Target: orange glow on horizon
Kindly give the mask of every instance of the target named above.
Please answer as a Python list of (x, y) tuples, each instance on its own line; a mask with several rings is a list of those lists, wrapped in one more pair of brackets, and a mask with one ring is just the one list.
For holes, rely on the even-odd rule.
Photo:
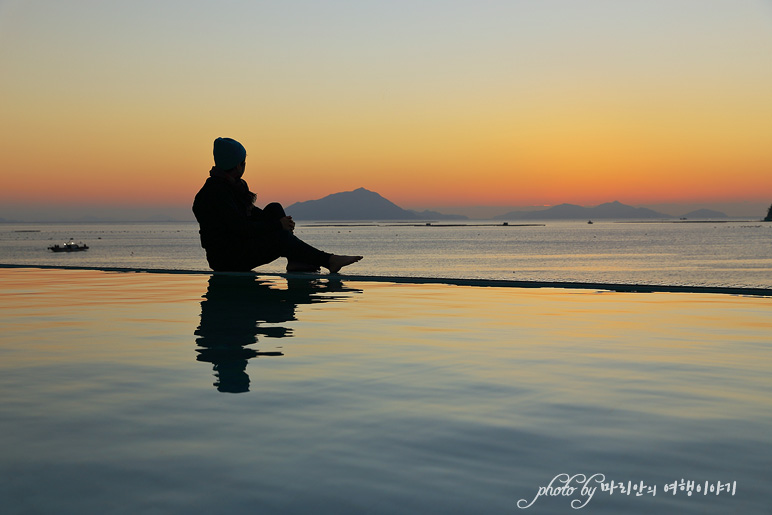
[[(91, 10), (45, 0), (4, 6), (0, 24), (0, 44), (16, 49), (0, 56), (4, 71), (0, 83), (5, 98), (0, 110), (0, 204), (189, 205), (212, 165), (212, 141), (219, 136), (233, 137), (247, 146), (247, 180), (261, 202), (280, 201), (286, 205), (364, 186), (401, 206), (595, 204), (616, 200), (632, 205), (671, 202), (767, 200), (772, 196), (772, 95), (772, 69), (766, 61), (772, 46), (769, 12), (754, 4), (675, 9), (662, 0), (621, 7), (604, 2), (563, 2), (564, 13), (531, 3), (503, 2), (446, 5), (440, 20), (421, 3), (404, 8), (415, 16), (413, 25), (386, 4), (371, 4), (343, 20), (316, 6), (320, 19), (308, 19), (291, 7), (246, 3), (238, 16), (199, 1), (190, 6), (188, 23), (169, 26), (141, 5), (129, 23), (122, 23), (127, 13), (109, 2)], [(200, 23), (222, 33), (222, 47), (213, 47), (195, 27)], [(576, 25), (563, 23), (567, 13), (582, 14)], [(276, 15), (277, 26), (269, 24), (265, 9)], [(469, 28), (468, 37), (457, 37), (461, 26)]]

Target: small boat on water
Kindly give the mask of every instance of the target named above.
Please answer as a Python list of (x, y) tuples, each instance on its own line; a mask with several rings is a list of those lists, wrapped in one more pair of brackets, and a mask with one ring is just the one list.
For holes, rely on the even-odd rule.
[(54, 252), (69, 252), (84, 251), (89, 249), (88, 245), (81, 243), (75, 243), (72, 239), (68, 242), (66, 242), (61, 245), (58, 244), (48, 247), (48, 249)]

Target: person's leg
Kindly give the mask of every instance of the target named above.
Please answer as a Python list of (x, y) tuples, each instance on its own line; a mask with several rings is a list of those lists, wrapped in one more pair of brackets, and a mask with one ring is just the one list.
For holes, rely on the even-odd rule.
[[(363, 256), (356, 256), (336, 255), (321, 251), (304, 242), (288, 231), (280, 231), (283, 245), (279, 249), (283, 256), (287, 257), (289, 262), (288, 266), (288, 271), (292, 271), (291, 267), (296, 269), (294, 271), (312, 271), (316, 270), (320, 267), (325, 267), (332, 273), (336, 273), (345, 266), (352, 264), (361, 260)], [(298, 268), (307, 265), (313, 265), (313, 269), (308, 269)]]
[(277, 220), (286, 216), (283, 206), (280, 203), (274, 202), (265, 206), (263, 210), (263, 215), (266, 219), (273, 220)]
[(315, 248), (302, 240), (289, 231), (282, 230), (270, 235), (267, 239), (278, 254), (288, 259), (288, 267), (298, 270), (311, 267), (315, 270), (322, 266), (326, 267), (329, 265), (331, 254)]
[[(264, 252), (269, 249), (271, 253), (276, 253), (288, 259), (287, 271), (316, 271), (321, 267), (328, 268), (331, 273), (336, 273), (343, 267), (363, 259), (361, 256), (341, 256), (321, 251), (301, 240), (290, 231), (280, 230), (266, 235), (267, 242), (260, 242), (261, 246), (268, 242), (267, 249), (260, 249)], [(287, 215), (280, 203), (269, 203), (263, 210), (263, 215), (268, 219), (279, 219)], [(272, 261), (275, 257), (265, 263)]]
[[(329, 262), (329, 258), (330, 254), (323, 252), (302, 241), (289, 231), (282, 230), (275, 234), (270, 234), (271, 247), (273, 247), (279, 255), (288, 258), (287, 271), (318, 271), (321, 266), (327, 266)], [(277, 220), (287, 216), (281, 204), (274, 202), (265, 206), (262, 211), (265, 219), (272, 220)]]

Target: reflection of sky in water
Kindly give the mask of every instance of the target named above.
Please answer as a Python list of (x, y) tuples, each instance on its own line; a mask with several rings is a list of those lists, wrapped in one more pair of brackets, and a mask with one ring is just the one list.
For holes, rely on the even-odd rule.
[[(758, 513), (767, 508), (772, 395), (769, 298), (687, 294), (645, 294), (352, 282), (344, 278), (291, 281), (256, 277), (0, 269), (0, 424), (3, 428), (0, 492), (7, 513), (170, 512), (188, 513), (369, 512), (513, 513), (518, 499), (529, 498), (558, 473), (604, 473), (611, 479), (659, 484), (656, 497), (597, 494), (587, 508), (596, 513)], [(663, 484), (679, 479), (737, 481), (736, 496), (664, 495)], [(569, 513), (568, 498), (540, 499), (531, 510)]]

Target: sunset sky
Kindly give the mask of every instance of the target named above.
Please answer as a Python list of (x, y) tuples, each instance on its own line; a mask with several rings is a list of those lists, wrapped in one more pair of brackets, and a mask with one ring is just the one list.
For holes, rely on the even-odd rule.
[(696, 204), (767, 206), (772, 202), (772, 0), (512, 0), (266, 1), (130, 0), (120, 1), (0, 0), (0, 217), (13, 218), (15, 212), (80, 205), (122, 208), (168, 206), (188, 210), (212, 163), (212, 141), (220, 135), (235, 138), (247, 147), (247, 179), (262, 203), (277, 200), (286, 205), (364, 186), (406, 208), (423, 209), (488, 205), (539, 206), (567, 203), (594, 205), (614, 199), (630, 205)]

